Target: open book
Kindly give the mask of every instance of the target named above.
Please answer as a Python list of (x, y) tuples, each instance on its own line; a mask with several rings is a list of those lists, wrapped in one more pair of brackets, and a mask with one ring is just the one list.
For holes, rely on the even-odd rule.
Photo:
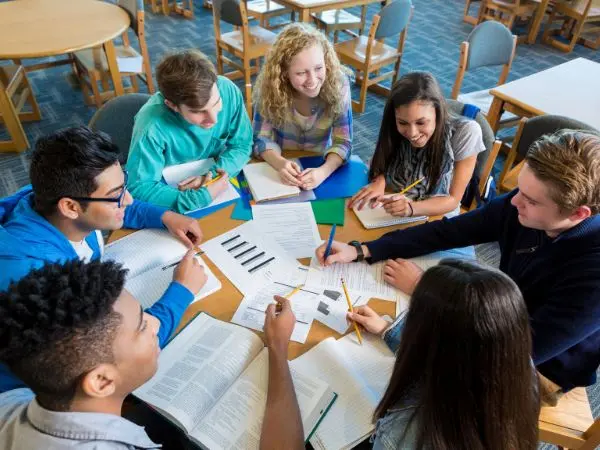
[[(153, 406), (163, 415), (184, 431), (194, 443), (208, 449), (258, 449), (268, 387), (268, 351), (255, 333), (237, 325), (223, 322), (201, 313), (193, 320), (168, 344), (159, 357), (158, 371), (153, 378), (134, 392), (137, 397)], [(328, 411), (336, 396), (327, 384), (320, 380), (291, 371), (302, 418), (305, 436), (307, 440)]]
[(288, 197), (297, 196), (300, 194), (300, 188), (284, 184), (281, 179), (277, 171), (266, 162), (247, 164), (242, 170), (247, 181), (254, 200), (258, 202)]
[(366, 333), (362, 333), (363, 345), (359, 345), (354, 332), (338, 340), (331, 338), (326, 339), (309, 351), (289, 363), (294, 371), (326, 381), (340, 396), (309, 441), (315, 449), (350, 449), (365, 439), (374, 431), (373, 414), (387, 387), (396, 358), (381, 338)]
[[(144, 309), (148, 308), (160, 299), (172, 281), (174, 271), (177, 267), (173, 263), (178, 262), (187, 253), (187, 248), (179, 241), (164, 230), (144, 229), (126, 236), (106, 246), (104, 258), (122, 263), (128, 270), (125, 288), (140, 302)], [(204, 262), (200, 256), (195, 256), (199, 263), (204, 266), (204, 270), (208, 278), (206, 283), (196, 296), (195, 301), (203, 298), (221, 289), (221, 283)]]

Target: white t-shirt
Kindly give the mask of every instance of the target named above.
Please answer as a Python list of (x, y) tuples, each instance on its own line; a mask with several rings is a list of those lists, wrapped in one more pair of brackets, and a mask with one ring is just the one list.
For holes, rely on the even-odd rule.
[[(85, 262), (89, 262), (93, 255), (93, 251), (85, 239), (81, 240), (83, 241), (77, 242), (69, 241), (73, 247), (80, 260)], [(104, 242), (103, 237), (100, 231), (98, 230), (95, 231), (101, 255), (103, 254), (104, 250)]]

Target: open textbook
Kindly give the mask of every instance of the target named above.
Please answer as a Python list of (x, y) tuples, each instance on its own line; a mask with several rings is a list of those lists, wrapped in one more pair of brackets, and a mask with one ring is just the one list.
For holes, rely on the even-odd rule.
[[(144, 308), (148, 308), (160, 299), (172, 281), (174, 271), (177, 267), (172, 263), (180, 261), (188, 250), (184, 245), (164, 230), (144, 229), (126, 236), (106, 246), (105, 254), (103, 258), (113, 260), (123, 264), (128, 271), (125, 288), (139, 301)], [(195, 257), (204, 268), (207, 278), (207, 282), (194, 298), (196, 300), (203, 298), (221, 289), (221, 284), (199, 255)]]
[[(163, 415), (184, 431), (192, 442), (206, 449), (258, 449), (268, 387), (268, 351), (263, 345), (263, 341), (253, 332), (239, 326), (223, 322), (201, 313), (186, 326), (166, 347), (160, 355), (157, 372), (154, 377), (134, 392), (137, 397), (153, 406)], [(336, 395), (324, 381), (292, 370), (292, 377), (300, 409), (306, 441), (310, 437), (334, 402)]]
[(325, 339), (311, 350), (290, 362), (290, 367), (296, 372), (321, 379), (329, 384), (339, 397), (310, 440), (315, 449), (329, 450), (350, 449), (366, 438), (374, 431), (373, 414), (375, 409), (382, 397), (392, 373), (395, 357), (381, 338), (366, 333), (362, 335), (364, 345), (359, 345), (355, 334), (353, 333), (338, 340), (331, 338)]

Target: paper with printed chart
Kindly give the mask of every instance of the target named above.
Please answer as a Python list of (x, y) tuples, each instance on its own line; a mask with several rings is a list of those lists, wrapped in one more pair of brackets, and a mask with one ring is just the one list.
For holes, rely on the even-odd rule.
[(262, 287), (275, 281), (285, 280), (287, 275), (296, 272), (298, 263), (294, 258), (289, 255), (269, 236), (261, 232), (256, 226), (253, 221), (249, 221), (236, 228), (206, 242), (199, 246), (213, 262), (242, 294), (249, 295), (255, 292)]
[[(187, 251), (186, 247), (174, 237), (164, 230), (147, 229), (135, 232), (107, 245), (103, 259), (116, 261), (124, 265), (128, 270), (125, 287), (140, 303), (144, 309), (151, 307), (154, 303), (160, 299), (172, 281), (176, 266), (171, 266), (172, 263), (180, 261)], [(222, 285), (199, 255), (195, 256), (198, 263), (203, 266), (208, 281), (195, 296), (194, 301), (201, 299), (221, 289)]]

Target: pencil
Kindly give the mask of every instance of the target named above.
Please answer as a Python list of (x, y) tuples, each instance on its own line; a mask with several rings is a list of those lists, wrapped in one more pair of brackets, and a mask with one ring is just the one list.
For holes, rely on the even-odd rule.
[(424, 177), (420, 179), (411, 184), (400, 192), (399, 191), (399, 195), (402, 195), (409, 191), (412, 188), (420, 183), (424, 180)]
[[(341, 278), (341, 281), (342, 285), (348, 305), (349, 310), (352, 314), (353, 312), (353, 308), (347, 288), (347, 287), (343, 278)], [(362, 344), (362, 337), (359, 329), (357, 323), (353, 321), (354, 326), (357, 336), (359, 342), (361, 346)]]
[(219, 180), (222, 176), (223, 175), (218, 175), (217, 177), (213, 178), (209, 181), (206, 183), (202, 185), (202, 187), (206, 187), (215, 182)]
[[(284, 296), (284, 298), (288, 299), (301, 290), (304, 285), (303, 284), (299, 284), (301, 285), (296, 286), (292, 291)], [(277, 303), (276, 308), (276, 312), (280, 312), (282, 308), (281, 303)]]
[[(182, 260), (179, 260), (163, 267), (162, 268), (163, 271), (175, 266), (179, 264)], [(203, 251), (199, 251), (193, 256), (199, 256), (203, 254), (204, 253)]]

